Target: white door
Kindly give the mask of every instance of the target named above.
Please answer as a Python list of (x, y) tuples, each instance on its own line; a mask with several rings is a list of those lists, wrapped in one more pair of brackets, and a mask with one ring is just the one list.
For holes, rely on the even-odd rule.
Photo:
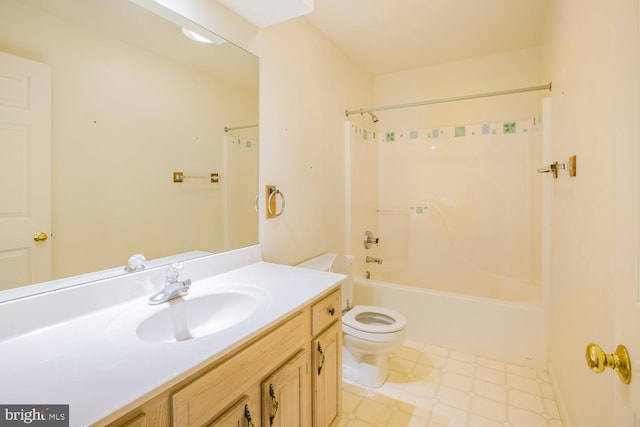
[(51, 150), (50, 146), (51, 110), (51, 75), (50, 66), (0, 52), (0, 290), (51, 279), (51, 239), (36, 242), (34, 236), (38, 233), (50, 234), (50, 200)]
[[(616, 345), (621, 344), (627, 348), (631, 361), (631, 382), (628, 386), (616, 380), (613, 393), (615, 413), (615, 426), (640, 427), (640, 229), (640, 48), (640, 8), (635, 1), (635, 14), (638, 18), (633, 25), (635, 34), (631, 38), (630, 51), (638, 53), (625, 69), (631, 76), (621, 79), (624, 85), (617, 91), (630, 94), (619, 107), (626, 120), (618, 131), (623, 133), (618, 142), (616, 172), (618, 181), (616, 198), (617, 226), (616, 270), (617, 272), (616, 283), (612, 290), (616, 292), (616, 310), (615, 337)], [(605, 349), (606, 354), (614, 352), (615, 348)]]

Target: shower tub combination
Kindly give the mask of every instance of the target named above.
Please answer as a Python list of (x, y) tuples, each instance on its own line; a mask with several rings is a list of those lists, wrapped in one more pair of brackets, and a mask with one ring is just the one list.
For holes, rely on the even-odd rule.
[[(486, 357), (537, 367), (546, 367), (547, 355), (546, 327), (541, 283), (542, 237), (541, 204), (542, 190), (534, 172), (541, 154), (532, 148), (542, 133), (528, 121), (413, 131), (387, 132), (374, 142), (370, 131), (366, 132), (350, 123), (346, 129), (350, 151), (350, 195), (366, 195), (350, 202), (351, 234), (351, 251), (354, 256), (354, 303), (388, 307), (402, 313), (407, 319), (407, 339), (446, 347)], [(361, 244), (362, 230), (370, 229), (380, 237), (380, 245), (366, 251)], [(371, 169), (359, 165), (371, 165), (374, 161), (378, 164), (377, 189), (370, 189)], [(383, 265), (364, 262), (366, 255), (384, 259)]]

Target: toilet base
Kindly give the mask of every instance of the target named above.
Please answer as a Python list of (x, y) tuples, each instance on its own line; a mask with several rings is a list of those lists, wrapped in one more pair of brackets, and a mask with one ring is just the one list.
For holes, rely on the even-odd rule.
[(371, 388), (379, 388), (384, 384), (388, 376), (388, 353), (380, 354), (370, 354), (364, 355), (359, 358), (355, 357), (348, 349), (343, 347), (343, 376), (344, 378), (360, 385)]

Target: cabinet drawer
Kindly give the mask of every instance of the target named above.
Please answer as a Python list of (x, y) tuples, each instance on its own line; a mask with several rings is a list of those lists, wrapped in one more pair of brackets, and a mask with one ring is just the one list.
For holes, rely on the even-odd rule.
[(304, 315), (301, 313), (276, 329), (208, 372), (173, 394), (171, 398), (173, 418), (173, 425), (178, 427), (187, 426), (200, 426), (211, 420), (224, 409), (234, 402), (239, 396), (232, 393), (242, 390), (249, 384), (255, 383), (286, 361), (293, 354), (304, 346), (305, 338)]
[(315, 336), (319, 333), (335, 320), (339, 320), (341, 317), (341, 290), (338, 289), (312, 306), (312, 335)]

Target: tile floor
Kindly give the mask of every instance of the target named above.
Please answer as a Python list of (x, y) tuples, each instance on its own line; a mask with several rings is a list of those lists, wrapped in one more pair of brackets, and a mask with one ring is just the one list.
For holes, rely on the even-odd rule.
[(380, 389), (370, 389), (345, 381), (344, 390), (343, 417), (338, 427), (526, 427), (563, 427), (549, 378), (546, 371), (485, 358), (437, 346), (409, 342), (390, 357), (389, 365), (390, 373), (386, 383)]

